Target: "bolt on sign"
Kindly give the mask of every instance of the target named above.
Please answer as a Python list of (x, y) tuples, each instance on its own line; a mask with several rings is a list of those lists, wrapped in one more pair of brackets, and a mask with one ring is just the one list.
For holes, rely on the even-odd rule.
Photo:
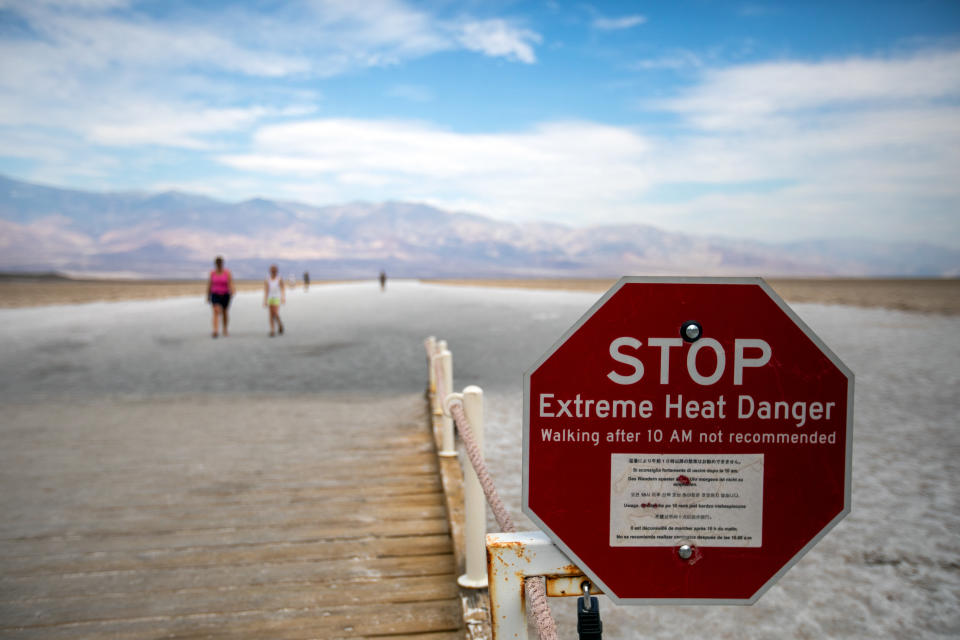
[(712, 604), (751, 604), (850, 510), (854, 375), (761, 278), (649, 278), (625, 277), (604, 295), (524, 376), (523, 510), (596, 583), (618, 603)]

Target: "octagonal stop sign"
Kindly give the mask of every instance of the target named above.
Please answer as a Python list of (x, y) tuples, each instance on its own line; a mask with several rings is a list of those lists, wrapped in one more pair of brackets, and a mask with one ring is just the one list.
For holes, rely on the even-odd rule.
[(850, 510), (853, 374), (761, 279), (732, 278), (674, 279), (626, 277), (605, 294), (524, 376), (523, 509), (597, 585), (619, 603), (752, 603)]

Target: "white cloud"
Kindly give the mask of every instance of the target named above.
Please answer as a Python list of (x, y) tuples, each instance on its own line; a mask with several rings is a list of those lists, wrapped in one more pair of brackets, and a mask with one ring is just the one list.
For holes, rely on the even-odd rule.
[[(707, 72), (702, 82), (666, 105), (686, 124), (679, 135), (581, 121), (545, 123), (520, 132), (467, 134), (412, 121), (320, 119), (259, 127), (248, 153), (221, 155), (223, 164), (259, 176), (275, 175), (293, 197), (323, 196), (326, 202), (389, 198), (425, 201), (451, 208), (465, 208), (515, 221), (646, 222), (669, 228), (779, 240), (842, 235), (928, 240), (960, 245), (960, 220), (955, 216), (960, 193), (955, 167), (960, 166), (960, 108), (955, 100), (957, 79), (941, 72), (958, 54), (946, 52), (902, 59), (833, 61), (819, 64), (754, 65)], [(743, 95), (763, 99), (764, 109), (742, 110), (738, 102)], [(769, 81), (784, 75), (800, 79), (804, 88)], [(732, 79), (732, 87), (720, 83), (719, 77)], [(717, 121), (739, 115), (723, 127)], [(833, 83), (818, 77), (818, 67)], [(664, 189), (674, 197), (663, 200)]]
[[(815, 62), (787, 61), (709, 68), (716, 56), (669, 50), (635, 64), (637, 69), (692, 69), (694, 83), (670, 97), (643, 106), (674, 115), (678, 126), (645, 129), (583, 121), (551, 122), (511, 132), (463, 133), (429, 123), (383, 119), (310, 119), (319, 78), (364, 68), (394, 65), (442, 51), (462, 50), (528, 64), (536, 62), (540, 34), (505, 19), (450, 18), (395, 0), (301, 2), (265, 15), (240, 7), (214, 14), (198, 8), (160, 20), (118, 0), (51, 0), (12, 5), (42, 37), (6, 36), (0, 46), (0, 154), (30, 160), (36, 175), (52, 182), (65, 175), (107, 176), (116, 164), (136, 156), (144, 167), (170, 148), (134, 156), (138, 145), (158, 145), (207, 152), (189, 157), (200, 166), (211, 157), (237, 172), (216, 181), (222, 195), (276, 195), (327, 203), (363, 198), (421, 200), (513, 219), (583, 222), (643, 221), (668, 227), (782, 238), (795, 234), (894, 233), (960, 242), (958, 223), (960, 144), (960, 50), (928, 51), (897, 57), (861, 57)], [(399, 84), (381, 91), (411, 101), (431, 99), (432, 91), (419, 85)], [(596, 28), (630, 28), (644, 21), (639, 15), (597, 19)], [(667, 203), (656, 195), (670, 189), (682, 195)], [(123, 147), (123, 156), (105, 153), (105, 147)], [(699, 184), (682, 198), (683, 183)], [(906, 223), (916, 214), (926, 224)], [(749, 184), (781, 185), (767, 190)]]
[(267, 117), (303, 115), (306, 110), (301, 108), (275, 109), (260, 107), (218, 109), (192, 108), (186, 105), (176, 108), (164, 107), (158, 109), (157, 105), (142, 105), (139, 110), (126, 113), (112, 122), (92, 124), (87, 133), (89, 139), (100, 144), (115, 146), (134, 146), (148, 144), (194, 149), (208, 149), (213, 145), (202, 138), (212, 133), (242, 130)]
[(466, 49), (483, 53), (493, 57), (504, 57), (529, 64), (536, 62), (533, 45), (541, 42), (541, 36), (533, 31), (516, 27), (501, 19), (493, 19), (481, 21), (467, 22), (460, 26), (459, 41)]
[(634, 14), (625, 16), (613, 18), (609, 17), (596, 17), (592, 23), (595, 28), (603, 30), (619, 30), (628, 29), (645, 23), (647, 19), (644, 15)]
[(306, 57), (253, 49), (239, 45), (228, 34), (220, 33), (212, 26), (202, 26), (184, 22), (158, 22), (130, 16), (118, 17), (111, 13), (47, 11), (36, 7), (24, 14), (40, 38), (36, 40), (8, 40), (2, 46), (11, 53), (17, 53), (17, 49), (48, 63), (51, 72), (77, 73), (136, 68), (142, 74), (145, 70), (180, 68), (198, 65), (256, 76), (276, 77), (309, 71), (309, 61)]
[(913, 102), (960, 96), (960, 50), (924, 53), (902, 58), (886, 59), (855, 58), (818, 63), (800, 62), (763, 63), (710, 71), (705, 74), (703, 81), (680, 97), (661, 102), (659, 106), (689, 117), (696, 125), (705, 129), (751, 128), (773, 116), (822, 107), (862, 108), (878, 104)]
[(271, 41), (276, 47), (291, 42), (313, 53), (315, 74), (326, 76), (338, 74), (356, 68), (391, 65), (452, 48), (454, 44), (444, 32), (438, 19), (427, 13), (393, 0), (371, 0), (367, 2), (347, 2), (332, 0), (317, 0), (308, 3), (310, 12), (302, 17), (304, 24), (297, 24), (289, 16), (276, 25)]
[[(31, 0), (30, 4), (37, 6), (61, 8), (80, 10), (100, 10), (126, 7), (130, 5), (130, 0)], [(22, 8), (25, 2), (18, 2), (14, 0), (0, 2), (0, 7)]]
[(616, 208), (635, 199), (647, 185), (641, 167), (651, 147), (645, 138), (628, 129), (581, 122), (548, 123), (524, 132), (503, 134), (469, 134), (452, 132), (418, 122), (344, 119), (324, 119), (262, 127), (256, 135), (251, 153), (221, 156), (221, 162), (237, 169), (286, 177), (297, 175), (306, 181), (335, 187), (340, 200), (390, 198), (421, 200), (468, 200), (485, 203), (482, 212), (531, 219), (569, 215), (572, 221), (582, 210)]
[(630, 66), (635, 69), (640, 70), (656, 70), (663, 69), (674, 70), (703, 67), (704, 63), (700, 56), (688, 50), (677, 50), (652, 58), (642, 59), (637, 61)]
[(403, 84), (398, 84), (389, 88), (386, 93), (388, 96), (398, 98), (412, 102), (422, 103), (431, 102), (434, 98), (434, 94), (429, 88), (421, 85)]
[[(40, 38), (32, 39), (10, 37), (0, 40), (0, 125), (42, 131), (55, 147), (77, 151), (77, 138), (105, 145), (163, 144), (198, 150), (210, 146), (203, 136), (250, 126), (258, 119), (288, 114), (285, 108), (262, 106), (216, 106), (227, 97), (218, 81), (196, 82), (195, 68), (268, 76), (283, 75), (308, 68), (303, 59), (249, 49), (198, 25), (153, 22), (140, 17), (98, 12), (100, 4), (79, 7), (74, 3), (60, 7), (53, 9), (35, 3), (18, 7)], [(85, 165), (94, 152), (89, 149), (85, 154)], [(289, 105), (291, 96), (280, 96), (281, 100)]]
[(535, 60), (533, 46), (541, 41), (539, 35), (503, 19), (476, 20), (466, 16), (451, 21), (395, 0), (370, 0), (363, 2), (320, 0), (281, 6), (274, 11), (255, 13), (242, 7), (210, 14), (198, 8), (173, 12), (169, 18), (154, 18), (135, 10), (111, 11), (126, 4), (109, 0), (56, 1), (12, 4), (10, 9), (22, 15), (39, 38), (7, 40), (3, 45), (11, 55), (22, 53), (48, 60), (50, 64), (68, 72), (126, 69), (179, 69), (197, 67), (260, 77), (284, 77), (296, 75), (330, 76), (358, 68), (390, 65), (443, 51), (463, 48), (486, 55), (527, 62)]
[[(216, 134), (240, 131), (266, 118), (292, 116), (282, 108), (290, 104), (305, 104), (303, 79), (331, 76), (364, 67), (392, 65), (442, 51), (462, 49), (529, 63), (534, 61), (538, 35), (504, 20), (445, 19), (396, 0), (357, 2), (323, 0), (278, 6), (273, 12), (252, 13), (245, 6), (212, 13), (196, 7), (181, 8), (160, 19), (118, 0), (48, 0), (7, 5), (29, 24), (35, 36), (21, 34), (0, 39), (0, 127), (35, 127), (49, 133), (61, 131), (63, 146), (77, 137), (105, 145), (131, 147), (142, 144), (160, 144), (198, 150), (212, 147)], [(426, 87), (397, 86), (392, 95), (423, 102), (431, 97)]]

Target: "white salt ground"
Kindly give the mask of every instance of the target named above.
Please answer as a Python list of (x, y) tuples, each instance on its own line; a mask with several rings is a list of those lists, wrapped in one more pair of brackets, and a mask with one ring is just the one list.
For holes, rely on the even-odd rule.
[[(266, 315), (259, 294), (240, 294), (232, 308), (232, 338), (213, 340), (209, 336), (209, 309), (200, 298), (0, 310), (0, 404), (78, 397), (253, 393), (271, 395), (366, 393), (417, 393), (423, 389), (425, 372), (421, 339), (430, 333), (448, 339), (454, 354), (457, 387), (478, 383), (487, 391), (487, 454), (504, 498), (522, 528), (532, 526), (520, 515), (522, 374), (599, 296), (587, 293), (487, 289), (391, 282), (384, 294), (372, 283), (321, 287), (291, 294), (283, 312), (288, 331), (282, 339), (267, 339)], [(960, 638), (960, 509), (956, 480), (960, 475), (960, 318), (881, 310), (807, 304), (793, 307), (856, 374), (853, 512), (752, 607), (616, 607), (604, 598), (602, 609), (606, 638)], [(574, 638), (574, 599), (553, 600), (564, 638)]]

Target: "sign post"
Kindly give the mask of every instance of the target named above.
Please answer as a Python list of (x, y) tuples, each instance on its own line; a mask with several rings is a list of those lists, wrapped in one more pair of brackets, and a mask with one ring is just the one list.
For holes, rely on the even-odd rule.
[(850, 510), (853, 374), (760, 278), (625, 278), (621, 279), (526, 373), (524, 387), (523, 510), (615, 603), (713, 604), (751, 604)]

